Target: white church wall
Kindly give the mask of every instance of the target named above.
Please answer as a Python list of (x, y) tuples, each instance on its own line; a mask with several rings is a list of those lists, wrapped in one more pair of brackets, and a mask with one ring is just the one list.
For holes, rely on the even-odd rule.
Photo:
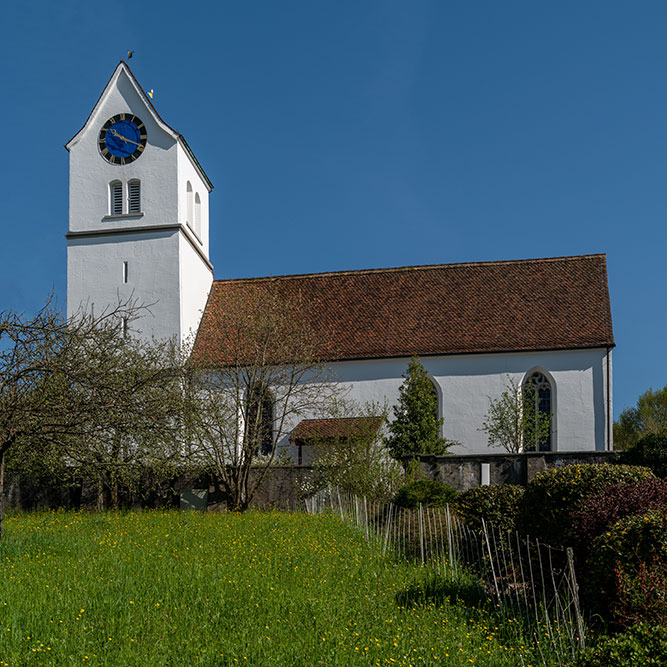
[[(112, 86), (91, 119), (88, 125), (70, 148), (70, 231), (90, 231), (137, 226), (175, 224), (178, 218), (178, 203), (175, 185), (177, 176), (176, 141), (157, 124), (136, 91), (125, 72), (120, 71), (117, 86)], [(138, 159), (127, 165), (112, 165), (102, 158), (98, 148), (98, 140), (101, 127), (110, 117), (123, 112), (134, 113), (145, 123), (148, 136), (146, 148)], [(127, 218), (104, 219), (108, 212), (108, 184), (114, 180), (120, 180), (124, 184), (135, 178), (141, 180), (141, 209), (144, 215)]]
[(179, 236), (179, 244), (181, 300), (179, 323), (180, 321), (180, 342), (193, 341), (209, 294), (213, 278), (212, 272), (202, 260), (192, 244), (197, 242), (194, 238), (191, 244), (183, 231)]
[[(131, 323), (130, 328), (144, 336), (162, 339), (178, 335), (178, 324), (180, 320), (179, 275), (173, 268), (178, 265), (179, 253), (179, 234), (176, 230), (167, 232), (146, 232), (120, 236), (110, 235), (69, 239), (67, 255), (68, 314), (72, 314), (82, 301), (89, 309), (94, 305), (96, 314), (120, 300), (134, 298), (145, 305), (150, 305), (150, 313), (145, 313), (138, 321)], [(123, 262), (127, 262), (127, 283), (123, 283)]]
[[(178, 221), (189, 228), (207, 257), (209, 256), (209, 191), (190, 157), (180, 144), (177, 147), (177, 164), (179, 197), (178, 214)], [(201, 221), (200, 230), (196, 233), (195, 220), (188, 220), (188, 213), (186, 185), (189, 181), (192, 186), (192, 196), (194, 201), (195, 194), (199, 194), (201, 201)]]
[[(553, 412), (553, 450), (558, 451), (590, 451), (606, 449), (607, 416), (606, 405), (606, 348), (546, 352), (463, 355), (424, 357), (420, 360), (438, 387), (441, 414), (444, 418), (442, 435), (462, 443), (450, 450), (452, 454), (477, 454), (503, 451), (488, 446), (486, 433), (478, 431), (489, 408), (489, 397), (496, 398), (507, 388), (508, 376), (520, 384), (530, 370), (539, 369), (546, 372), (553, 383), (552, 406)], [(386, 401), (390, 407), (398, 403), (399, 391), (409, 358), (339, 362), (332, 364), (332, 369), (343, 386), (347, 388), (347, 397), (359, 403), (375, 402), (382, 404)], [(290, 447), (287, 435), (279, 444)], [(309, 415), (314, 419), (322, 415)], [(298, 419), (289, 428), (296, 426)]]

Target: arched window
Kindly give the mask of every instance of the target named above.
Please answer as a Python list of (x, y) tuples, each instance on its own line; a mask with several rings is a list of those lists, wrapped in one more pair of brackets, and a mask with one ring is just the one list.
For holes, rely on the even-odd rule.
[(187, 210), (186, 215), (186, 221), (189, 227), (193, 228), (193, 192), (192, 187), (190, 182), (188, 181), (186, 185)]
[(195, 193), (194, 206), (194, 231), (198, 238), (201, 238), (201, 202), (200, 198), (199, 193)]
[(123, 211), (123, 189), (121, 181), (112, 181), (109, 185), (109, 215), (122, 215)]
[(523, 384), (524, 416), (524, 451), (548, 451), (552, 449), (551, 443), (552, 437), (552, 388), (549, 380), (543, 372), (535, 371), (526, 378)]
[(135, 213), (139, 213), (141, 210), (141, 191), (140, 182), (137, 178), (128, 182), (128, 211), (130, 214)]
[(245, 434), (248, 450), (259, 454), (266, 455), (271, 453), (273, 449), (273, 395), (266, 385), (257, 382), (246, 392), (245, 429)]

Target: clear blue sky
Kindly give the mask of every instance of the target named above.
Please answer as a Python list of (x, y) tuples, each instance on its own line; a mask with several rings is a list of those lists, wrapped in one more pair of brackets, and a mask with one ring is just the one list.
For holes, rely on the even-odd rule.
[(2, 148), (3, 237), (0, 247), (0, 307), (35, 311), (52, 289), (64, 303), (69, 156), (63, 146), (82, 125), (113, 70), (128, 48), (136, 50), (130, 64), (143, 87), (155, 90), (154, 102), (164, 120), (184, 134), (216, 187), (211, 198), (211, 253), (217, 278), (607, 252), (615, 338), (615, 413), (634, 402), (644, 389), (667, 385), (667, 310), (665, 306), (667, 218), (667, 5), (664, 1), (503, 1), (391, 0), (160, 2), (65, 0), (55, 2), (25, 0), (3, 6), (3, 57), (0, 65)]

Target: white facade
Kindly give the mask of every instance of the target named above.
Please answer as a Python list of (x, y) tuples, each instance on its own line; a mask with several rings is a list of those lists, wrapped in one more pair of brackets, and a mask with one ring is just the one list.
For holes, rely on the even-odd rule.
[[(97, 314), (129, 297), (150, 308), (150, 312), (131, 325), (142, 337), (175, 338), (180, 343), (196, 330), (212, 282), (213, 272), (209, 259), (209, 217), (208, 196), (212, 187), (182, 137), (161, 120), (125, 64), (120, 63), (83, 127), (67, 145), (70, 155), (70, 195), (68, 245), (67, 307), (69, 316), (81, 308), (94, 309)], [(110, 163), (101, 155), (98, 143), (101, 127), (108, 119), (123, 112), (139, 117), (146, 127), (147, 145), (136, 161), (123, 165)], [(128, 192), (129, 182), (140, 183), (140, 211), (130, 211)], [(122, 190), (122, 212), (114, 211), (111, 192), (119, 183)], [(188, 188), (193, 202), (197, 199), (197, 220), (188, 220)]]
[[(487, 434), (480, 430), (489, 406), (489, 398), (497, 399), (508, 386), (508, 375), (518, 386), (534, 371), (540, 371), (548, 377), (552, 392), (552, 430), (551, 451), (601, 451), (612, 449), (611, 351), (605, 348), (537, 352), (430, 356), (420, 359), (438, 391), (439, 415), (444, 418), (442, 436), (462, 443), (450, 449), (451, 454), (503, 453), (488, 446)], [(375, 402), (392, 406), (398, 403), (399, 389), (409, 362), (408, 358), (339, 362), (332, 365), (333, 373), (346, 388), (346, 396), (359, 404)], [(295, 459), (296, 453), (286, 436), (280, 443)], [(315, 419), (321, 415), (309, 415)]]

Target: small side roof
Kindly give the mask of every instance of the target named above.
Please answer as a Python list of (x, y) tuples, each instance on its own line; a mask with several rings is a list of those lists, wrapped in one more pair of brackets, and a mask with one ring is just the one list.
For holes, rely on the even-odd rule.
[(121, 60), (114, 71), (80, 130), (65, 144), (65, 148), (69, 151), (72, 146), (77, 142), (81, 134), (84, 130), (99, 107), (107, 92), (122, 73), (126, 74), (136, 91), (138, 95), (152, 115), (157, 125), (175, 140), (179, 142), (189, 156), (198, 172), (208, 187), (209, 191), (213, 190), (213, 185), (208, 177), (182, 134), (167, 124), (161, 117), (154, 106), (150, 97), (141, 86), (132, 72), (129, 66), (125, 61)]
[(299, 422), (290, 435), (290, 442), (314, 440), (365, 436), (377, 434), (383, 422), (383, 417), (370, 417), (333, 418), (323, 419), (307, 419)]
[(197, 365), (212, 368), (238, 362), (216, 334), (234, 302), (249, 297), (258, 290), (271, 291), (286, 303), (300, 303), (299, 315), (315, 336), (319, 356), (327, 361), (437, 355), (570, 349), (614, 346), (605, 254), (566, 257), (437, 265), (216, 281), (212, 285), (191, 356)]

